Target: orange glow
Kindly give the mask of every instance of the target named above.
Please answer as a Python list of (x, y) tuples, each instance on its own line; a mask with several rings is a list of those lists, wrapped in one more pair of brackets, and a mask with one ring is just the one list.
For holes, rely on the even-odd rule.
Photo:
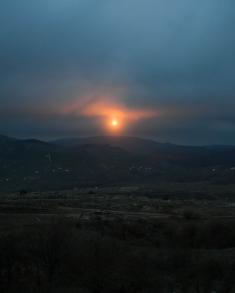
[(111, 123), (113, 127), (117, 127), (119, 123), (118, 122), (116, 119), (113, 119), (111, 122)]
[(115, 118), (111, 118), (111, 121), (109, 118), (109, 122), (108, 120), (106, 124), (106, 128), (109, 132), (113, 133), (117, 133), (116, 134), (123, 131), (124, 126), (122, 122), (121, 124), (119, 120)]
[(119, 119), (128, 118), (128, 120), (137, 120), (139, 119), (151, 117), (156, 115), (156, 111), (151, 110), (133, 109), (135, 108), (129, 109), (122, 104), (120, 103), (110, 101), (106, 101), (98, 100), (99, 101), (94, 101), (91, 103), (85, 105), (80, 109), (80, 113), (85, 116), (94, 117), (108, 117), (113, 116), (118, 118), (115, 119)]
[(122, 132), (129, 126), (139, 120), (146, 119), (156, 116), (160, 113), (154, 109), (141, 109), (133, 107), (129, 108), (123, 103), (121, 99), (116, 98), (112, 96), (92, 96), (90, 97), (84, 97), (84, 99), (80, 99), (66, 106), (62, 110), (63, 114), (71, 114), (84, 117), (97, 118), (97, 122), (101, 121), (100, 122), (107, 131), (113, 133), (118, 133)]

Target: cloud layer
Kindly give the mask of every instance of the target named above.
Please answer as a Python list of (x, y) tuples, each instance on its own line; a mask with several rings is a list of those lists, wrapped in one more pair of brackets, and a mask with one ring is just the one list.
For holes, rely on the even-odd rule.
[(234, 51), (235, 47), (234, 20), (235, 5), (233, 0), (158, 0), (43, 0), (39, 1), (23, 0), (3, 0), (0, 5), (0, 132), (10, 135), (23, 136), (34, 136), (42, 138), (76, 135), (94, 135), (103, 134), (103, 128), (97, 123), (102, 112), (118, 110), (130, 117), (139, 117), (131, 122), (125, 134), (151, 137), (163, 141), (193, 144), (216, 143), (235, 144), (235, 121), (234, 117), (235, 103), (235, 58)]

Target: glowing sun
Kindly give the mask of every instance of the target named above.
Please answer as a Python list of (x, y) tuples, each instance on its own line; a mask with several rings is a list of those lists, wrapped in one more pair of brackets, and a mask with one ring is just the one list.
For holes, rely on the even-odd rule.
[(111, 123), (112, 127), (117, 127), (119, 124), (118, 120), (116, 119), (112, 119)]

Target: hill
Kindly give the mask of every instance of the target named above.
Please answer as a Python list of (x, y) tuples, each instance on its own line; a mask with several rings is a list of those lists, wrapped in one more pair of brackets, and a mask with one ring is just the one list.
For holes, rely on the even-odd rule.
[(93, 145), (109, 145), (121, 148), (133, 153), (140, 154), (149, 154), (153, 153), (160, 148), (161, 148), (168, 144), (163, 144), (156, 142), (152, 140), (134, 137), (122, 136), (93, 136), (95, 137), (73, 138), (66, 138), (53, 141), (51, 142), (58, 145), (65, 146), (76, 147), (74, 146), (88, 145), (92, 144)]
[(78, 147), (88, 145), (107, 145), (121, 148), (131, 153), (147, 157), (159, 162), (168, 162), (183, 166), (194, 167), (201, 167), (231, 164), (235, 164), (235, 146), (186, 146), (167, 143), (160, 143), (152, 140), (134, 137), (118, 136), (94, 136), (96, 137), (78, 138), (67, 138), (58, 140), (51, 142), (57, 145), (71, 147)]
[(207, 146), (197, 147), (158, 143), (154, 141), (129, 137), (95, 137), (79, 139), (68, 139), (52, 142), (45, 142), (33, 139), (21, 140), (0, 135), (0, 191), (26, 189), (34, 190), (57, 189), (74, 188), (79, 186), (130, 185), (155, 184), (161, 181), (167, 182), (171, 181), (182, 182), (187, 182), (208, 180), (218, 183), (227, 183), (235, 181), (235, 146)]
[(124, 182), (130, 178), (130, 167), (138, 168), (144, 163), (139, 157), (120, 148), (107, 145), (82, 145), (76, 148), (59, 146), (57, 145), (36, 140), (19, 140), (6, 137), (0, 141), (0, 190), (25, 188), (29, 189), (46, 189), (50, 188), (55, 189), (66, 188), (70, 188), (78, 186), (87, 186), (103, 184), (114, 184)]

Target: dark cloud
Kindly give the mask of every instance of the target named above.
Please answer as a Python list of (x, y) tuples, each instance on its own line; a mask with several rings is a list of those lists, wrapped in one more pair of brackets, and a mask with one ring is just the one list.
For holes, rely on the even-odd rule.
[(63, 115), (57, 110), (76, 101), (82, 101), (92, 90), (105, 94), (107, 90), (130, 109), (155, 109), (162, 114), (133, 123), (128, 129), (129, 134), (151, 137), (164, 141), (183, 143), (235, 143), (234, 133), (235, 121), (233, 113), (235, 109), (235, 77), (235, 59), (234, 52), (235, 46), (234, 21), (235, 3), (231, 0), (159, 0), (43, 0), (39, 1), (23, 0), (2, 0), (0, 7), (0, 132), (11, 135), (24, 136), (50, 137), (101, 134), (103, 129), (97, 125), (97, 118), (71, 114)]

